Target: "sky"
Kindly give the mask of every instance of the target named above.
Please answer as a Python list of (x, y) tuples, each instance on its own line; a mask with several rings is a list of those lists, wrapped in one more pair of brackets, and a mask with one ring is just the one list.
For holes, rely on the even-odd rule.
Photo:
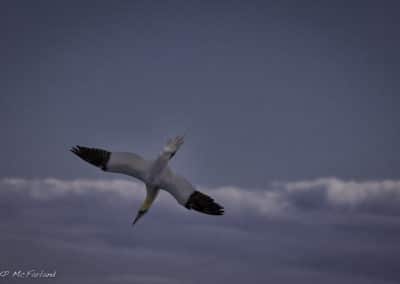
[[(0, 166), (0, 271), (22, 269), (57, 270), (56, 283), (242, 283), (250, 280), (255, 283), (400, 283), (398, 248), (400, 191), (399, 75), (400, 71), (399, 4), (395, 1), (19, 1), (0, 2), (0, 143), (3, 162)], [(201, 215), (179, 206), (164, 192), (134, 230), (129, 225), (145, 194), (143, 184), (129, 177), (104, 173), (77, 159), (67, 150), (76, 144), (116, 151), (132, 151), (150, 159), (156, 157), (168, 138), (187, 132), (185, 143), (171, 162), (171, 167), (224, 206), (226, 215), (216, 218)], [(0, 277), (0, 282), (23, 280)]]

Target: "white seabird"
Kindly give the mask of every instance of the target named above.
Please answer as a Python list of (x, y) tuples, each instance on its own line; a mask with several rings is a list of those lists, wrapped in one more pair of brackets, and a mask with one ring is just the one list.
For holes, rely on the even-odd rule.
[(104, 171), (125, 174), (138, 179), (145, 183), (146, 187), (147, 195), (138, 212), (136, 217), (133, 221), (132, 226), (147, 212), (156, 198), (160, 189), (167, 191), (177, 200), (177, 202), (188, 209), (193, 209), (200, 212), (211, 215), (224, 215), (224, 208), (207, 195), (196, 190), (193, 185), (184, 178), (178, 175), (174, 174), (168, 165), (169, 160), (173, 157), (184, 142), (183, 136), (178, 136), (173, 139), (169, 139), (159, 156), (154, 160), (146, 160), (134, 153), (120, 152), (112, 152), (97, 148), (91, 148), (80, 146), (73, 147), (71, 151), (82, 159), (91, 164), (102, 169)]

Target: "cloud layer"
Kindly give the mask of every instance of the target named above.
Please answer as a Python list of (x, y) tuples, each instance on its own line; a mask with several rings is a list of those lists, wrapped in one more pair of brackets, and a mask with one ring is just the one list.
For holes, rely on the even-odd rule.
[(51, 178), (43, 179), (3, 178), (0, 182), (0, 251), (0, 270), (27, 269), (57, 270), (57, 283), (205, 283), (241, 283), (249, 281), (253, 283), (397, 283), (400, 279), (397, 264), (400, 260), (397, 241), (400, 236), (399, 206), (400, 181), (346, 181), (335, 178), (324, 178), (306, 181), (272, 183), (265, 189), (252, 190), (231, 186), (215, 188), (198, 188), (217, 199), (226, 209), (226, 216), (212, 217), (187, 210), (179, 205), (168, 193), (161, 194), (151, 210), (134, 229), (129, 226), (145, 194), (143, 184), (124, 179), (106, 180), (85, 179), (65, 180)]
[[(277, 182), (273, 183), (263, 190), (245, 189), (233, 186), (229, 186), (213, 188), (205, 188), (199, 187), (200, 190), (211, 194), (228, 208), (231, 213), (238, 213), (245, 209), (261, 215), (268, 216), (284, 215), (296, 210), (304, 211), (316, 209), (326, 209), (333, 210), (337, 209), (355, 211), (364, 211), (375, 214), (389, 214), (398, 215), (400, 211), (398, 204), (400, 203), (400, 181), (394, 180), (372, 181), (346, 181), (335, 178), (320, 178), (320, 179), (291, 182)], [(46, 200), (63, 198), (67, 195), (78, 195), (96, 193), (108, 193), (124, 199), (140, 200), (145, 193), (143, 183), (121, 179), (102, 180), (94, 179), (86, 179), (64, 180), (53, 178), (39, 179), (3, 178), (0, 182), (0, 186), (7, 189), (26, 193), (33, 198), (40, 200)], [(161, 204), (170, 208), (176, 207), (176, 204), (165, 198), (161, 198)]]

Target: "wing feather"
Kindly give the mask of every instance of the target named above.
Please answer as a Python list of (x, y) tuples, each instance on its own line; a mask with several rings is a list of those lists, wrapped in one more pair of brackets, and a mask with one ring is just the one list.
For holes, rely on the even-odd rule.
[(95, 166), (100, 168), (105, 171), (110, 172), (120, 173), (132, 176), (141, 180), (144, 180), (150, 163), (138, 155), (133, 153), (119, 152), (112, 152), (102, 149), (96, 148), (92, 148), (81, 146), (76, 146), (71, 149), (71, 152), (87, 162)]
[(200, 212), (211, 215), (223, 215), (224, 213), (224, 208), (220, 205), (214, 201), (214, 199), (203, 193), (198, 191), (194, 191), (191, 195), (188, 200), (185, 206), (185, 207), (189, 209), (193, 209)]
[(85, 147), (77, 145), (76, 147), (71, 148), (71, 152), (87, 162), (95, 166), (100, 168), (105, 171), (106, 170), (106, 166), (110, 158), (111, 153), (108, 151), (102, 149), (92, 148)]
[(182, 205), (189, 209), (195, 210), (199, 212), (211, 215), (224, 215), (224, 208), (216, 202), (209, 196), (196, 190), (193, 185), (184, 178), (178, 175), (176, 175), (167, 167), (166, 170), (160, 181), (160, 188), (168, 192), (175, 197), (176, 200)]

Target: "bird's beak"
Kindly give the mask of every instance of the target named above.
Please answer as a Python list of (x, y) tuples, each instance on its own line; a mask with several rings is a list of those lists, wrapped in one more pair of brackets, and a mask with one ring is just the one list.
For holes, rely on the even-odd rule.
[(132, 221), (132, 226), (136, 224), (136, 222), (147, 212), (145, 211), (138, 211), (137, 215), (133, 222)]

